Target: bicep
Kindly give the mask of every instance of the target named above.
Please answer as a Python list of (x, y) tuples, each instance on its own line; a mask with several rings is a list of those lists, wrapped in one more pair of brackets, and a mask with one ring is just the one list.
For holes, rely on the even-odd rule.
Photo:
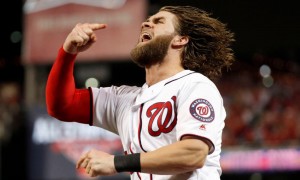
[(214, 145), (206, 138), (201, 137), (197, 136), (187, 135), (181, 138), (181, 140), (185, 140), (189, 139), (190, 142), (191, 140), (191, 144), (193, 144), (198, 147), (200, 151), (202, 151), (205, 156), (207, 156), (209, 152), (209, 149)]
[(50, 115), (62, 121), (71, 122), (75, 122), (87, 124), (91, 124), (91, 106), (90, 108), (91, 96), (90, 91), (87, 89), (76, 89), (73, 95), (73, 98), (68, 101), (64, 106), (57, 106), (54, 110), (49, 112)]

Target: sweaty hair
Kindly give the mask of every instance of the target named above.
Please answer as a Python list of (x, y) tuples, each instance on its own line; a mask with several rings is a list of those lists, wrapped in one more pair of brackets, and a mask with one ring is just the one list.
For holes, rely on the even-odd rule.
[(195, 7), (187, 6), (164, 6), (158, 11), (165, 11), (169, 12), (173, 14), (177, 17), (177, 21), (173, 23), (175, 24), (175, 29), (179, 35), (186, 36), (189, 38), (189, 42), (184, 48), (181, 58), (183, 67), (194, 71), (199, 72), (206, 76), (212, 80), (214, 80), (221, 76), (223, 68), (228, 68), (235, 60), (233, 51), (231, 47), (230, 47), (234, 41), (234, 34), (228, 30), (225, 24), (214, 18), (210, 17), (210, 14), (202, 10)]

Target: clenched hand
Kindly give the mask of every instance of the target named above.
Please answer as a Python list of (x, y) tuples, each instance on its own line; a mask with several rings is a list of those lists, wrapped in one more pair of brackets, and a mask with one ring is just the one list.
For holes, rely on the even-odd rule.
[(84, 24), (79, 23), (74, 27), (67, 37), (63, 45), (63, 49), (67, 52), (71, 54), (76, 54), (83, 51), (87, 50), (96, 40), (96, 38), (95, 31), (98, 30), (106, 28), (107, 26), (106, 24), (92, 23), (93, 24), (88, 23), (84, 23)]
[(91, 177), (99, 176), (102, 175), (102, 176), (109, 175), (113, 175), (117, 173), (117, 172), (114, 165), (114, 156), (104, 152), (96, 150), (93, 149), (83, 154), (78, 161), (76, 165), (76, 168), (84, 168), (86, 173)]

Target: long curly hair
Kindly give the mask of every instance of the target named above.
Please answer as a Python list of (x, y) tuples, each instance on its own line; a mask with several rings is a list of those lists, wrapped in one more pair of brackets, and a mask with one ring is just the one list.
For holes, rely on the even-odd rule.
[(181, 58), (183, 67), (203, 74), (212, 80), (215, 80), (221, 76), (223, 68), (229, 68), (235, 60), (234, 54), (231, 45), (235, 41), (234, 37), (234, 33), (227, 29), (227, 25), (221, 22), (217, 19), (210, 17), (212, 15), (196, 7), (186, 6), (164, 6), (158, 11), (165, 11), (169, 12), (173, 14), (177, 17), (177, 21), (175, 23), (175, 29), (177, 33), (183, 36), (187, 36), (189, 40), (188, 44), (184, 48)]

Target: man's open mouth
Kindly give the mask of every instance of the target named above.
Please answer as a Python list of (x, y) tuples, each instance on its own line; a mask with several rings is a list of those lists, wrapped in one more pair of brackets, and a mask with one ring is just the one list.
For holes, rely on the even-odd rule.
[(152, 37), (149, 33), (145, 32), (143, 32), (141, 36), (141, 42), (146, 42), (152, 39)]

